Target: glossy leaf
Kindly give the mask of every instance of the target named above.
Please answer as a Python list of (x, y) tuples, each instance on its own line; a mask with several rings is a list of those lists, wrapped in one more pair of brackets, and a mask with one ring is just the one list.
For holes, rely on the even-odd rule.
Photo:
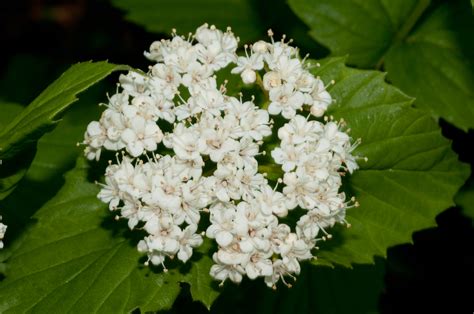
[(57, 123), (64, 110), (77, 100), (76, 95), (99, 81), (114, 71), (119, 70), (130, 69), (125, 66), (110, 64), (106, 62), (87, 62), (74, 65), (40, 94), (31, 104), (19, 112), (15, 112), (12, 108), (6, 108), (5, 119), (10, 116), (9, 123), (4, 126), (0, 132), (0, 159), (2, 163), (0, 170), (0, 201), (12, 192), (16, 185), (23, 177), (31, 163), (35, 154), (36, 143), (41, 136), (52, 129)]
[(472, 9), (467, 1), (448, 1), (444, 3), (437, 3), (429, 8), (430, 0), (387, 1), (383, 0), (360, 1), (356, 0), (289, 0), (292, 10), (311, 28), (310, 34), (318, 41), (329, 47), (334, 55), (348, 55), (348, 63), (363, 67), (384, 67), (388, 72), (388, 79), (407, 93), (416, 97), (416, 106), (429, 110), (436, 118), (441, 117), (464, 130), (474, 127), (474, 93), (472, 89), (474, 82), (474, 43), (472, 36), (474, 29), (474, 19), (472, 19)]
[(412, 99), (393, 87), (384, 82), (384, 75), (376, 71), (358, 70), (346, 67), (342, 58), (334, 58), (322, 61), (321, 66), (314, 70), (314, 74), (321, 76), (325, 83), (333, 79), (337, 82), (328, 89), (337, 102), (330, 109), (328, 113), (337, 119), (344, 118), (354, 138), (361, 138), (362, 142), (354, 153), (368, 158), (368, 162), (359, 161), (361, 168), (348, 178), (345, 185), (348, 194), (356, 197), (361, 206), (348, 210), (347, 219), (353, 226), (346, 230), (336, 230), (334, 239), (320, 245), (319, 263), (332, 265), (337, 264), (348, 266), (355, 263), (372, 263), (374, 255), (385, 256), (387, 247), (411, 241), (411, 234), (415, 231), (436, 225), (435, 216), (448, 207), (453, 205), (453, 197), (469, 174), (468, 166), (459, 162), (457, 156), (451, 149), (451, 143), (442, 136), (440, 129), (430, 116), (422, 111), (411, 107)]
[(14, 157), (30, 144), (34, 144), (40, 137), (59, 121), (60, 115), (65, 109), (77, 100), (76, 95), (107, 76), (113, 71), (130, 69), (126, 66), (116, 65), (105, 62), (87, 62), (74, 65), (46, 89), (10, 123), (4, 128), (0, 134), (0, 159), (8, 160)]
[(416, 105), (421, 108), (429, 110), (437, 117), (441, 117), (465, 131), (474, 128), (474, 70), (474, 20), (467, 3), (462, 3), (466, 5), (455, 5), (455, 3), (446, 3), (439, 7), (429, 16), (402, 42), (392, 48), (388, 53), (385, 60), (385, 68), (388, 72), (389, 80), (406, 92), (417, 98)]
[[(0, 157), (0, 200), (1, 200), (8, 196), (13, 190), (19, 181), (24, 175), (27, 170), (23, 167), (14, 167), (2, 159)], [(0, 117), (0, 129), (2, 129), (22, 111), (23, 107), (19, 104), (6, 102), (0, 102), (0, 109), (2, 113)], [(19, 164), (18, 159), (16, 162), (17, 166)]]
[[(63, 174), (73, 168), (77, 157), (83, 153), (83, 147), (75, 145), (83, 140), (84, 130), (89, 122), (99, 116), (102, 109), (98, 104), (103, 98), (106, 91), (106, 85), (101, 82), (90, 88), (80, 95), (80, 99), (68, 110), (53, 130), (47, 133), (40, 138), (32, 155), (33, 161), (21, 166), (20, 171), (11, 171), (21, 180), (9, 196), (0, 202), (0, 211), (9, 227), (9, 231), (6, 235), (8, 244), (21, 234), (30, 217), (47, 201), (54, 196), (64, 183)], [(7, 160), (6, 165), (5, 169), (11, 169), (11, 162)]]

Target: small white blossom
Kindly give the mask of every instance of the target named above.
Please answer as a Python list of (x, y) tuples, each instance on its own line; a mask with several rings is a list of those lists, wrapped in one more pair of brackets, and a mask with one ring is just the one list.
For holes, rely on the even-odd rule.
[(253, 84), (256, 80), (256, 71), (261, 70), (264, 66), (263, 57), (260, 53), (256, 53), (250, 55), (238, 57), (237, 62), (237, 67), (232, 69), (231, 73), (236, 74), (241, 73), (241, 78), (245, 84)]
[(192, 249), (201, 245), (203, 241), (201, 236), (198, 234), (196, 234), (197, 229), (197, 225), (188, 225), (182, 232), (179, 239), (179, 243), (180, 247), (177, 256), (181, 261), (186, 262), (192, 255)]
[(322, 81), (320, 80), (316, 80), (313, 91), (311, 93), (311, 97), (312, 95), (313, 102), (311, 105), (311, 112), (314, 116), (319, 117), (321, 117), (324, 113), (332, 101), (332, 97), (330, 95), (326, 90)]
[(119, 79), (121, 86), (126, 93), (132, 96), (139, 96), (145, 94), (149, 94), (148, 77), (142, 75), (138, 73), (130, 71), (127, 75), (120, 75)]
[(269, 215), (274, 214), (280, 217), (284, 217), (288, 214), (288, 209), (285, 203), (285, 196), (281, 193), (272, 189), (270, 186), (266, 185), (261, 188), (261, 189), (254, 192), (254, 198), (261, 210), (264, 215)]
[(271, 89), (269, 93), (269, 97), (271, 101), (268, 109), (269, 113), (273, 115), (277, 115), (281, 113), (283, 117), (289, 119), (295, 116), (297, 110), (301, 109), (304, 102), (304, 95), (300, 92), (294, 90), (294, 86), (288, 83), (279, 87)]
[(213, 256), (214, 262), (217, 263), (213, 265), (210, 270), (210, 275), (214, 277), (214, 278), (223, 282), (228, 279), (235, 283), (239, 283), (242, 281), (243, 275), (245, 272), (244, 268), (238, 264), (231, 265), (227, 265), (220, 263), (217, 257), (217, 252)]
[(137, 116), (130, 120), (129, 126), (122, 132), (121, 136), (121, 140), (125, 143), (127, 150), (133, 157), (137, 157), (143, 154), (144, 151), (149, 151), (154, 152), (157, 148), (157, 144), (160, 143), (163, 137), (163, 134), (157, 124), (151, 121), (146, 121), (143, 117)]

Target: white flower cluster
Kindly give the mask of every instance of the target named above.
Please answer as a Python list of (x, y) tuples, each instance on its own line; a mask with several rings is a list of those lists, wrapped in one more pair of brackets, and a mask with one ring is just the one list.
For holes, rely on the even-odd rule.
[[(117, 163), (110, 162), (98, 197), (109, 205), (110, 210), (127, 220), (130, 228), (142, 227), (148, 234), (138, 245), (138, 250), (148, 255), (147, 263), (165, 266), (166, 258), (177, 258), (184, 262), (190, 259), (194, 249), (202, 244), (204, 235), (216, 241), (218, 247), (210, 273), (216, 280), (240, 282), (245, 274), (249, 278), (263, 277), (268, 286), (274, 287), (280, 278), (300, 273), (300, 261), (312, 258), (317, 240), (329, 238), (325, 228), (333, 226), (337, 222), (347, 224), (344, 217), (346, 209), (357, 204), (352, 200), (347, 202), (344, 193), (340, 193), (341, 173), (354, 171), (358, 167), (351, 153), (357, 143), (352, 146), (349, 136), (341, 130), (341, 124), (320, 118), (332, 101), (322, 81), (308, 71), (307, 63), (299, 58), (298, 51), (283, 40), (276, 42), (259, 41), (245, 48), (245, 56), (236, 55), (238, 40), (229, 29), (225, 33), (206, 23), (187, 38), (177, 36), (174, 30), (172, 39), (154, 42), (145, 56), (156, 62), (146, 74), (130, 73), (120, 77), (121, 90), (111, 97), (100, 120), (90, 123), (85, 134), (86, 157), (99, 160), (102, 149), (123, 152), (117, 155)], [(247, 101), (226, 94), (226, 82), (219, 87), (216, 74), (233, 63), (232, 73), (240, 73), (244, 84), (260, 84), (268, 106), (256, 106), (254, 97)], [(277, 130), (281, 144), (270, 151), (275, 163), (282, 165), (283, 177), (273, 182), (267, 179), (267, 174), (258, 171), (267, 163), (265, 140), (270, 138), (277, 125), (269, 115), (280, 116), (290, 120)], [(297, 209), (302, 215), (293, 228), (284, 221), (289, 211)], [(198, 233), (202, 215), (209, 213), (209, 224), (204, 232)]]
[[(4, 237), (7, 227), (6, 225), (0, 222), (0, 248), (1, 250), (4, 246), (3, 241), (2, 241)], [(2, 216), (0, 216), (0, 221), (2, 220)]]

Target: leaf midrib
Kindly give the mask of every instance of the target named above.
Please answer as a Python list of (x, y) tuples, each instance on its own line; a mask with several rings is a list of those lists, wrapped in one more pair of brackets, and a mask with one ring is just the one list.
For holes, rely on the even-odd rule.
[[(416, 5), (414, 9), (398, 30), (396, 31), (389, 44), (385, 50), (376, 64), (375, 68), (379, 71), (382, 67), (386, 56), (393, 47), (402, 42), (407, 38), (409, 34), (413, 29), (419, 19), (425, 11), (430, 4), (430, 0), (420, 0)], [(390, 15), (389, 17), (387, 13), (387, 19), (390, 20)], [(386, 11), (384, 8), (384, 12), (386, 15)]]

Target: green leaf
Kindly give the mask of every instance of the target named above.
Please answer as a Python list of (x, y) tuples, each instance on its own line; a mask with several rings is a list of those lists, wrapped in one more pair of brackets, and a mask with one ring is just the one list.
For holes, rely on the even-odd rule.
[[(13, 111), (9, 106), (5, 115), (5, 120), (10, 117), (9, 123), (0, 130), (0, 159), (2, 163), (0, 170), (0, 200), (9, 195), (24, 176), (34, 157), (36, 142), (41, 136), (55, 126), (64, 110), (77, 100), (76, 95), (85, 90), (114, 71), (118, 70), (129, 69), (125, 66), (110, 64), (106, 62), (87, 62), (74, 65), (44, 91), (27, 107), (18, 113), (18, 108)], [(50, 150), (49, 155), (58, 160), (62, 158), (62, 154), (53, 154)], [(48, 173), (53, 174), (52, 169), (47, 169)], [(67, 134), (58, 135), (61, 138)], [(70, 153), (74, 154), (71, 148)]]
[(0, 134), (0, 159), (7, 160), (13, 158), (18, 154), (26, 147), (34, 143), (47, 131), (59, 121), (58, 119), (61, 113), (70, 105), (77, 100), (76, 95), (107, 76), (112, 72), (118, 70), (125, 70), (130, 68), (123, 66), (110, 64), (106, 62), (86, 62), (74, 65), (44, 91), (9, 124)]
[(183, 282), (187, 282), (190, 286), (191, 295), (194, 300), (202, 302), (207, 308), (209, 310), (214, 301), (219, 295), (220, 291), (217, 290), (217, 283), (209, 274), (210, 268), (214, 263), (212, 259), (205, 255), (209, 254), (211, 249), (210, 240), (205, 240), (203, 245), (198, 250), (203, 256), (199, 261), (191, 260), (192, 266), (190, 270), (181, 280)]
[[(24, 175), (27, 170), (23, 167), (12, 167), (10, 164), (7, 168), (7, 163), (0, 158), (0, 200), (1, 200), (8, 196), (12, 192), (14, 188)], [(0, 117), (0, 129), (2, 129), (22, 111), (23, 107), (19, 104), (0, 101), (0, 109), (2, 113)], [(15, 163), (15, 165), (19, 165), (20, 163), (18, 159)]]
[(416, 105), (421, 108), (429, 110), (437, 117), (441, 117), (465, 131), (474, 127), (474, 62), (474, 42), (473, 38), (474, 30), (474, 20), (467, 1), (466, 5), (444, 4), (438, 8), (402, 42), (391, 49), (386, 56), (385, 65), (389, 80), (406, 92), (417, 97)]
[(21, 180), (12, 193), (0, 203), (0, 210), (5, 222), (9, 227), (6, 237), (7, 244), (21, 234), (30, 217), (47, 201), (54, 196), (64, 183), (63, 174), (74, 167), (77, 156), (83, 154), (83, 147), (77, 147), (76, 143), (82, 141), (87, 124), (98, 117), (103, 109), (98, 106), (109, 85), (104, 82), (100, 82), (81, 94), (79, 101), (66, 112), (64, 116), (54, 129), (40, 138), (37, 144), (36, 153), (32, 162), (25, 165), (20, 172), (15, 172)]
[(194, 32), (196, 28), (200, 26), (206, 22), (215, 25), (221, 29), (231, 26), (233, 30), (241, 39), (245, 43), (262, 35), (264, 29), (258, 17), (256, 7), (257, 3), (250, 0), (231, 0), (224, 3), (220, 0), (203, 0), (199, 1), (191, 0), (112, 0), (113, 5), (127, 12), (126, 18), (131, 21), (146, 28), (149, 32), (170, 33), (173, 28), (176, 28), (179, 34), (185, 35), (189, 32)]
[(294, 11), (311, 29), (310, 33), (317, 41), (329, 47), (334, 55), (344, 55), (349, 54), (348, 63), (363, 67), (386, 67), (389, 80), (406, 92), (416, 97), (416, 105), (421, 108), (430, 110), (435, 117), (441, 117), (463, 129), (474, 128), (474, 71), (473, 57), (474, 43), (472, 36), (474, 29), (474, 19), (472, 19), (472, 9), (467, 1), (451, 1), (437, 5), (424, 12), (430, 4), (429, 0), (412, 0), (402, 1), (370, 0), (366, 1), (354, 0), (289, 0), (290, 5)]
[(2, 113), (0, 117), (0, 128), (2, 129), (6, 127), (11, 120), (12, 120), (22, 111), (23, 107), (19, 104), (9, 102), (1, 101), (0, 99), (0, 106)]
[(89, 166), (80, 158), (77, 165), (66, 177), (66, 183), (59, 193), (34, 215), (35, 223), (29, 230), (20, 247), (13, 251), (8, 263), (6, 278), (0, 286), (0, 313), (42, 312), (46, 313), (59, 312), (89, 313), (94, 312), (116, 313), (129, 312), (139, 307), (143, 312), (170, 308), (180, 289), (179, 282), (190, 282), (194, 287), (193, 297), (200, 298), (209, 306), (215, 295), (211, 290), (211, 279), (208, 270), (212, 261), (207, 255), (198, 253), (189, 270), (174, 268), (167, 273), (160, 272), (156, 273), (140, 264), (140, 256), (136, 248), (136, 242), (130, 237), (129, 232), (119, 232), (114, 228), (118, 225), (108, 213), (106, 206), (96, 198), (99, 188), (87, 180)]
[(325, 0), (289, 0), (290, 7), (310, 28), (310, 35), (318, 41), (327, 46), (333, 54), (338, 55), (349, 54), (348, 63), (364, 67), (371, 67), (377, 65), (394, 43), (403, 39), (429, 4), (430, 0), (385, 1), (381, 0), (341, 0), (337, 1)]
[(322, 61), (320, 67), (315, 69), (313, 74), (321, 76), (325, 83), (333, 79), (337, 82), (328, 89), (336, 101), (327, 113), (337, 119), (345, 118), (353, 138), (361, 138), (362, 142), (356, 150), (354, 154), (367, 157), (369, 162), (359, 161), (361, 168), (347, 179), (345, 186), (349, 195), (355, 195), (361, 206), (348, 210), (347, 219), (353, 226), (346, 230), (336, 230), (332, 240), (320, 245), (319, 263), (328, 265), (339, 264), (350, 267), (353, 263), (372, 263), (374, 255), (385, 256), (388, 247), (411, 241), (411, 235), (414, 231), (435, 226), (435, 216), (453, 204), (452, 198), (470, 173), (468, 166), (459, 162), (457, 156), (450, 148), (451, 143), (442, 136), (440, 129), (428, 114), (411, 107), (412, 100), (397, 89), (385, 83), (383, 74), (376, 71), (358, 70), (346, 67), (342, 58), (334, 58)]
[(71, 106), (54, 129), (40, 138), (37, 145), (37, 152), (27, 174), (27, 179), (36, 182), (48, 182), (52, 177), (63, 176), (64, 172), (74, 167), (77, 156), (83, 153), (84, 146), (77, 146), (77, 142), (83, 142), (85, 129), (90, 121), (97, 120), (103, 110), (99, 105), (107, 91), (108, 84), (98, 83), (81, 94), (77, 103)]

